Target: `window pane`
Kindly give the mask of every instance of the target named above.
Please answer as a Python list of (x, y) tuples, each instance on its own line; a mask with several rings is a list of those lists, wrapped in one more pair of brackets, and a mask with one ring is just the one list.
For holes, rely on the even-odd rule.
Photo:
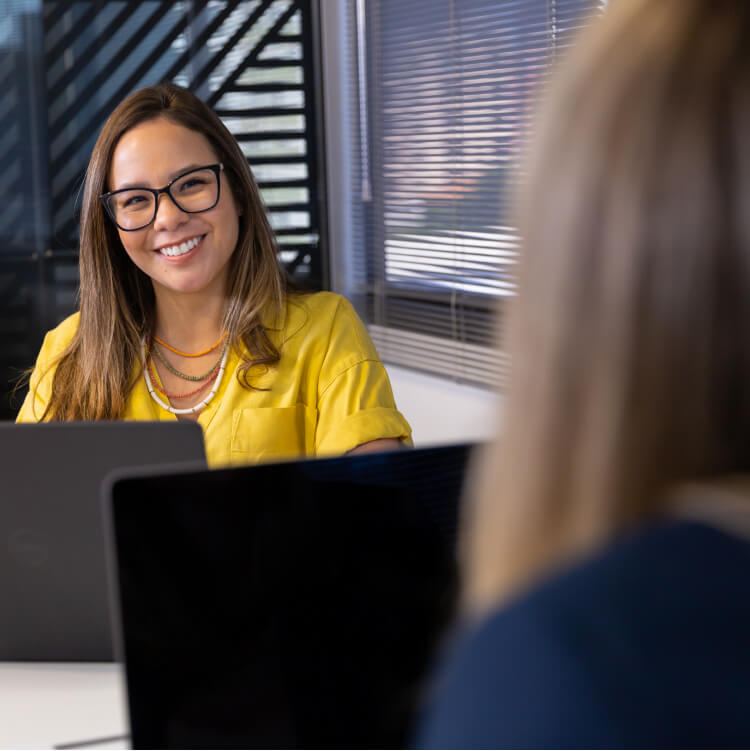
[[(394, 346), (395, 337), (425, 330), (421, 319), (429, 320), (430, 340), (420, 340), (422, 367), (450, 373), (446, 361), (456, 362), (457, 343), (468, 342), (485, 349), (488, 362), (494, 360), (492, 322), (498, 299), (514, 294), (514, 272), (521, 247), (514, 221), (514, 200), (537, 98), (547, 83), (550, 67), (575, 40), (577, 32), (602, 12), (602, 0), (409, 0), (370, 0), (352, 6), (358, 33), (360, 129), (354, 143), (361, 171), (352, 189), (362, 198), (359, 218), (364, 259), (358, 264), (360, 291), (373, 299), (368, 321), (376, 327), (391, 327), (389, 350), (399, 357), (411, 348)], [(496, 384), (492, 367), (476, 369), (475, 381)], [(409, 315), (391, 314), (411, 297), (414, 301)], [(447, 315), (435, 317), (434, 306), (442, 306)], [(364, 4), (366, 15), (355, 14)]]

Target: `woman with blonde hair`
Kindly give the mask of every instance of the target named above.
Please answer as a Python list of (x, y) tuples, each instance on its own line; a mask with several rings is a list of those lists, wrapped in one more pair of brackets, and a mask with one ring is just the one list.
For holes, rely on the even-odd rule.
[(395, 406), (388, 378), (364, 327), (347, 300), (331, 293), (303, 294), (292, 290), (277, 260), (277, 247), (255, 180), (238, 143), (211, 109), (187, 89), (166, 83), (136, 91), (118, 106), (104, 126), (95, 145), (86, 174), (80, 233), (80, 310), (47, 334), (31, 377), (29, 392), (18, 415), (18, 421), (127, 419), (144, 420), (196, 419), (203, 427), (209, 466), (282, 458), (393, 448), (410, 441), (410, 428)]
[(510, 317), (509, 345), (513, 371), (498, 441), (486, 450), (467, 495), (464, 583), (466, 627), (439, 674), (418, 742), (425, 747), (748, 747), (750, 741), (750, 393), (750, 2), (741, 0), (612, 0), (602, 20), (585, 34), (553, 85), (540, 122), (521, 208), (524, 245), (519, 294)]

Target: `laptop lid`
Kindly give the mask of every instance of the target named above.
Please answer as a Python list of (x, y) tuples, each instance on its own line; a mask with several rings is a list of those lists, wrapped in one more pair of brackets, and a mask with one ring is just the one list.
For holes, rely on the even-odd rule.
[(191, 422), (140, 422), (104, 421), (30, 424), (0, 423), (0, 466), (2, 473), (0, 504), (0, 660), (85, 661), (114, 659), (100, 498), (102, 480), (112, 469), (175, 462), (206, 463), (201, 426)]
[(208, 471), (115, 479), (111, 489), (112, 556), (126, 666), (131, 732), (134, 748), (364, 747), (393, 748), (406, 744), (426, 670), (431, 665), (439, 639), (453, 616), (457, 586), (455, 546), (459, 494), (471, 446), (464, 445)]

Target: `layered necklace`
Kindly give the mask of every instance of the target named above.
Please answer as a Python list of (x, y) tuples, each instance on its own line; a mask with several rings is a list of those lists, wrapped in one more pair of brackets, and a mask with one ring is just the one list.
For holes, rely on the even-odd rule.
[[(193, 414), (205, 408), (215, 395), (222, 381), (228, 356), (227, 332), (225, 332), (213, 346), (199, 353), (188, 353), (180, 351), (158, 338), (144, 335), (141, 342), (142, 356), (144, 364), (144, 378), (151, 397), (159, 406), (175, 415)], [(201, 357), (219, 348), (224, 343), (219, 358), (206, 373), (196, 376), (183, 373), (171, 364), (155, 344), (156, 343), (183, 357)], [(152, 353), (156, 355), (170, 373), (186, 381), (201, 384), (195, 389), (185, 393), (169, 393), (158, 384)], [(162, 394), (167, 400), (188, 398), (199, 393), (213, 382), (213, 387), (206, 397), (193, 406), (185, 408), (176, 408), (168, 401), (164, 401), (157, 393)]]

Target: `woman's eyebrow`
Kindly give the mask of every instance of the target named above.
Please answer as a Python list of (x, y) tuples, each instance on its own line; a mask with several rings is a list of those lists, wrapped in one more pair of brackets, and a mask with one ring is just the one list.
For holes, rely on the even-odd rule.
[[(185, 173), (197, 168), (205, 166), (205, 164), (193, 163), (184, 166), (170, 173), (168, 177), (168, 183)], [(117, 187), (112, 189), (113, 191), (137, 188), (148, 188), (144, 181), (134, 181), (125, 183)]]
[(174, 172), (170, 173), (169, 178), (170, 181), (183, 174), (192, 170), (202, 167), (206, 166), (206, 162), (202, 163), (194, 163), (185, 166), (178, 170)]

